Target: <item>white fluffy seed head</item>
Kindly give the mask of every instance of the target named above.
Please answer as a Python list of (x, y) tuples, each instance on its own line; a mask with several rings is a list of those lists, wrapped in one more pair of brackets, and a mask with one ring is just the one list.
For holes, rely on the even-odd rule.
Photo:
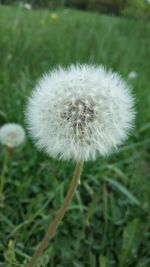
[(7, 146), (16, 147), (20, 146), (24, 141), (25, 139), (25, 132), (22, 126), (18, 124), (14, 123), (8, 123), (4, 125), (0, 128), (0, 143)]
[(104, 156), (108, 154), (124, 140), (133, 124), (134, 116), (134, 112), (133, 108), (134, 100), (127, 85), (119, 75), (110, 71), (106, 72), (102, 66), (84, 65), (72, 65), (66, 69), (60, 67), (45, 75), (37, 84), (28, 103), (26, 113), (27, 122), (29, 130), (32, 136), (36, 141), (37, 147), (46, 151), (49, 155), (63, 159), (72, 159), (76, 161), (81, 160), (94, 160), (98, 154)]

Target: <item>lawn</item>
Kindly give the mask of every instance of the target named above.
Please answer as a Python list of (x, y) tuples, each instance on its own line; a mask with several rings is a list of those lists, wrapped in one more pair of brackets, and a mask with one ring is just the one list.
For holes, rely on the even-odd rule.
[[(89, 63), (104, 64), (107, 69), (111, 68), (120, 73), (131, 87), (136, 98), (136, 109), (137, 113), (135, 127), (129, 139), (120, 147), (119, 151), (107, 158), (99, 158), (94, 162), (86, 163), (82, 174), (81, 183), (63, 220), (53, 238), (41, 258), (38, 267), (150, 267), (150, 187), (148, 157), (149, 147), (149, 122), (150, 112), (149, 105), (150, 51), (150, 23), (137, 20), (132, 20), (66, 9), (57, 11), (57, 16), (48, 11), (28, 11), (20, 8), (0, 6), (0, 125), (9, 122), (17, 122), (25, 126), (24, 117), (24, 111), (27, 99), (37, 79), (46, 71), (59, 64), (65, 66), (71, 63)], [(13, 152), (9, 161), (5, 179), (4, 191), (0, 196), (0, 267), (25, 266), (25, 263), (33, 253), (63, 199), (69, 184), (74, 168), (74, 163), (57, 161), (37, 151), (31, 140), (27, 137), (25, 144)], [(0, 166), (2, 169), (5, 148), (0, 146)], [(132, 70), (137, 73), (136, 79), (129, 79), (128, 75)]]

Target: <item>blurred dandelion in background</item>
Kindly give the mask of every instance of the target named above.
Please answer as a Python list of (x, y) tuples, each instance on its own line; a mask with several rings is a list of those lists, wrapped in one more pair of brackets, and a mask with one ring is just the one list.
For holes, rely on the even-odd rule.
[(8, 53), (7, 57), (6, 58), (6, 59), (8, 62), (12, 60), (13, 56), (11, 53)]
[(25, 9), (30, 11), (31, 9), (32, 11), (32, 5), (28, 3), (21, 3), (21, 7), (23, 7)]
[(25, 140), (26, 135), (25, 134), (24, 128), (20, 125), (15, 123), (6, 123), (8, 124), (4, 124), (0, 129), (0, 143), (5, 146), (4, 154), (3, 159), (2, 169), (0, 177), (0, 203), (3, 198), (3, 192), (5, 180), (5, 175), (8, 170), (8, 161), (9, 161), (12, 154), (12, 152), (14, 148), (19, 146), (22, 145)]
[(18, 124), (14, 123), (8, 123), (4, 125), (0, 128), (0, 143), (9, 147), (17, 147), (21, 145), (24, 142), (25, 138), (25, 132), (22, 126)]
[(132, 79), (130, 80), (135, 79), (138, 77), (138, 73), (135, 71), (131, 71), (130, 73), (129, 71), (128, 78), (128, 79)]

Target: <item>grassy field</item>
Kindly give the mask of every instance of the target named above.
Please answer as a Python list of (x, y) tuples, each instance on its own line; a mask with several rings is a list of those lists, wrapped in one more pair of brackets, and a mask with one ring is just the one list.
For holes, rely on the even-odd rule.
[[(22, 9), (0, 6), (0, 125), (9, 122), (17, 122), (24, 125), (24, 111), (27, 98), (36, 80), (44, 72), (59, 64), (65, 66), (71, 63), (98, 63), (119, 72), (133, 88), (136, 99), (137, 120), (135, 128), (127, 142), (121, 147), (117, 153), (106, 159), (99, 158), (93, 163), (89, 162), (85, 166), (80, 185), (64, 219), (36, 267), (150, 267), (150, 187), (148, 157), (150, 110), (148, 106), (149, 99), (150, 57), (150, 23), (70, 10), (63, 10), (57, 11), (58, 16), (51, 16), (50, 11), (27, 11)], [(0, 267), (23, 266), (33, 253), (61, 202), (69, 185), (74, 167), (73, 163), (54, 160), (37, 151), (28, 137), (23, 147), (14, 151), (9, 162), (5, 180), (5, 185), (3, 193), (0, 197)], [(137, 79), (127, 79), (130, 71), (137, 71)], [(4, 148), (0, 146), (0, 168), (3, 164)]]

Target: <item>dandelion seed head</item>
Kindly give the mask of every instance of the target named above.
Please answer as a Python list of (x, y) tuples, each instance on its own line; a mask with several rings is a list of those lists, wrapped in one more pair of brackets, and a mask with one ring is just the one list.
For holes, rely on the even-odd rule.
[(32, 136), (36, 141), (38, 148), (46, 151), (49, 155), (63, 159), (83, 160), (94, 160), (98, 154), (105, 156), (110, 153), (121, 144), (126, 137), (133, 124), (134, 116), (134, 100), (127, 85), (118, 74), (107, 71), (101, 66), (81, 65), (72, 65), (66, 69), (58, 68), (47, 74), (40, 80), (33, 91), (28, 103), (26, 113), (27, 122), (29, 130)]
[(0, 143), (9, 147), (17, 147), (21, 145), (24, 142), (25, 138), (25, 132), (22, 126), (18, 124), (14, 123), (6, 123), (8, 124), (4, 124), (0, 129)]
[(23, 7), (25, 9), (30, 11), (31, 9), (32, 11), (32, 5), (28, 3), (22, 3), (20, 4), (22, 8)]
[(132, 72), (129, 72), (128, 77), (128, 79), (132, 79), (130, 80), (135, 79), (138, 77), (138, 73), (134, 71), (130, 71)]

